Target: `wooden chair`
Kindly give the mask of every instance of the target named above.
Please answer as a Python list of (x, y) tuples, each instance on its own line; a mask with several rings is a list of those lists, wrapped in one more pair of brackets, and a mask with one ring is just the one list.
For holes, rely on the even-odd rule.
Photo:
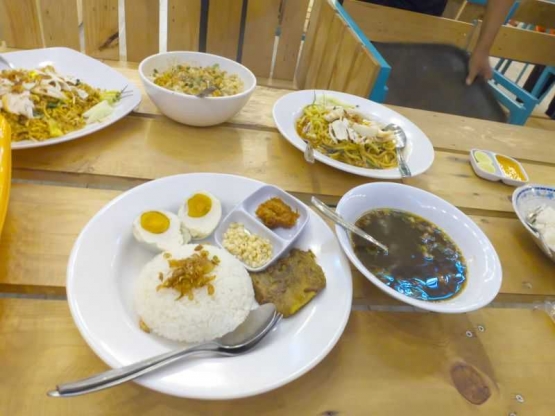
[[(203, 51), (220, 55), (239, 61), (251, 69), (258, 78), (260, 84), (284, 86), (291, 88), (332, 88), (367, 97), (373, 89), (373, 84), (387, 66), (374, 58), (373, 53), (336, 10), (331, 0), (315, 0), (310, 15), (309, 30), (305, 29), (310, 0), (168, 0), (167, 21), (167, 33), (161, 34), (159, 24), (161, 12), (158, 0), (124, 0), (125, 30), (120, 34), (118, 0), (0, 0), (0, 40), (4, 39), (8, 48), (26, 49), (59, 46), (73, 48), (99, 59), (139, 62), (144, 58), (160, 51), (160, 44), (167, 44), (167, 50), (184, 50)], [(120, 41), (125, 43), (126, 55), (120, 54)], [(80, 6), (82, 6), (82, 26), (80, 22)], [(303, 53), (299, 53), (304, 42)]]
[[(375, 5), (352, 0), (345, 0), (344, 5), (345, 10), (353, 19), (361, 30), (371, 41), (382, 42), (437, 43), (454, 45), (471, 52), (477, 41), (480, 25), (478, 21), (474, 24), (415, 13)], [(546, 65), (555, 65), (555, 36), (523, 30), (516, 28), (504, 26), (497, 37), (491, 51), (492, 56), (520, 61)], [(524, 124), (531, 111), (530, 109), (537, 101), (534, 97), (518, 88), (514, 88), (502, 75), (496, 72), (494, 82), (495, 91), (498, 99), (510, 112), (509, 121), (514, 124)], [(524, 102), (517, 102), (515, 96)], [(384, 88), (378, 84), (375, 88)]]

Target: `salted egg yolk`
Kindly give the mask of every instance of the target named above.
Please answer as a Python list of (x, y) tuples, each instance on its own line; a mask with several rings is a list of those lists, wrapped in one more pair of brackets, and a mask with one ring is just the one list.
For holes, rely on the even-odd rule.
[(142, 214), (140, 219), (141, 227), (145, 230), (151, 233), (156, 234), (161, 234), (165, 232), (169, 229), (170, 225), (170, 221), (168, 217), (162, 213), (157, 211), (149, 211)]
[(212, 207), (212, 201), (210, 197), (204, 194), (196, 193), (192, 197), (188, 199), (187, 203), (188, 207), (188, 216), (196, 218), (202, 217), (209, 213)]

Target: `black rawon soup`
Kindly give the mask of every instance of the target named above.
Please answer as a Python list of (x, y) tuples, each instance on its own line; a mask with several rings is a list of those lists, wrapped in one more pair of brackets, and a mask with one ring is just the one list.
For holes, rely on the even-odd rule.
[(365, 267), (383, 282), (398, 292), (413, 298), (428, 301), (439, 301), (449, 299), (461, 292), (465, 285), (467, 270), (466, 263), (460, 250), (447, 234), (437, 226), (421, 217), (408, 212), (392, 209), (378, 209), (366, 213), (355, 224), (389, 248), (388, 254), (358, 236), (353, 235), (352, 240), (355, 254)]

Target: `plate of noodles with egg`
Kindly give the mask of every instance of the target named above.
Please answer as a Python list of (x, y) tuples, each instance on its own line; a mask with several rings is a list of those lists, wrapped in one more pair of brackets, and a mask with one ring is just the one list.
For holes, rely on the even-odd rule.
[(349, 317), (352, 299), (352, 278), (349, 264), (332, 231), (323, 220), (299, 200), (278, 187), (240, 176), (210, 173), (193, 173), (167, 177), (148, 182), (126, 192), (109, 203), (92, 218), (79, 235), (71, 253), (67, 271), (67, 296), (73, 318), (82, 336), (97, 355), (110, 367), (119, 368), (181, 347), (214, 340), (236, 329), (253, 309), (271, 302), (284, 317), (254, 349), (234, 357), (200, 356), (178, 362), (134, 380), (140, 385), (167, 394), (182, 397), (214, 400), (247, 397), (273, 390), (296, 379), (314, 367), (330, 352), (341, 336)]
[(401, 175), (398, 167), (395, 135), (384, 127), (394, 123), (402, 128), (407, 138), (407, 144), (401, 151), (411, 171), (411, 176), (422, 174), (432, 165), (434, 158), (434, 149), (428, 137), (412, 122), (398, 113), (382, 105), (360, 97), (340, 92), (321, 90), (304, 90), (287, 94), (276, 102), (273, 109), (273, 117), (279, 131), (293, 146), (304, 152), (308, 143), (312, 146), (316, 160), (343, 171), (362, 176), (381, 179), (400, 179)]
[(122, 118), (139, 105), (141, 98), (139, 90), (127, 79), (117, 71), (99, 61), (68, 48), (47, 48), (43, 49), (20, 51), (2, 54), (6, 61), (12, 64), (13, 68), (0, 64), (0, 113), (11, 126), (11, 149), (24, 149), (52, 145), (76, 139), (90, 134), (108, 126)]

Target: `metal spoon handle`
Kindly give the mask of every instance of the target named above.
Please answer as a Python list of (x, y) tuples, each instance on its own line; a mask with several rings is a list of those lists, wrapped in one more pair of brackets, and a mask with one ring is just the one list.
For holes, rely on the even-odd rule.
[(387, 247), (375, 239), (370, 235), (355, 225), (345, 220), (334, 211), (321, 201), (315, 197), (312, 197), (311, 202), (320, 212), (326, 216), (339, 225), (356, 234), (377, 246), (381, 249), (387, 253), (388, 251)]
[(231, 354), (218, 351), (218, 346), (214, 343), (207, 343), (196, 346), (183, 348), (166, 353), (126, 366), (101, 373), (91, 377), (68, 383), (58, 385), (56, 390), (47, 393), (52, 397), (67, 397), (80, 395), (97, 391), (121, 384), (136, 378), (140, 376), (168, 365), (182, 358), (195, 353), (204, 352), (215, 352), (219, 354)]
[(310, 141), (305, 141), (306, 145), (304, 152), (304, 157), (306, 162), (313, 164), (315, 162), (314, 151), (313, 147)]
[(402, 177), (408, 177), (412, 176), (410, 169), (402, 153), (401, 149), (397, 148), (396, 150), (399, 169), (400, 172)]

